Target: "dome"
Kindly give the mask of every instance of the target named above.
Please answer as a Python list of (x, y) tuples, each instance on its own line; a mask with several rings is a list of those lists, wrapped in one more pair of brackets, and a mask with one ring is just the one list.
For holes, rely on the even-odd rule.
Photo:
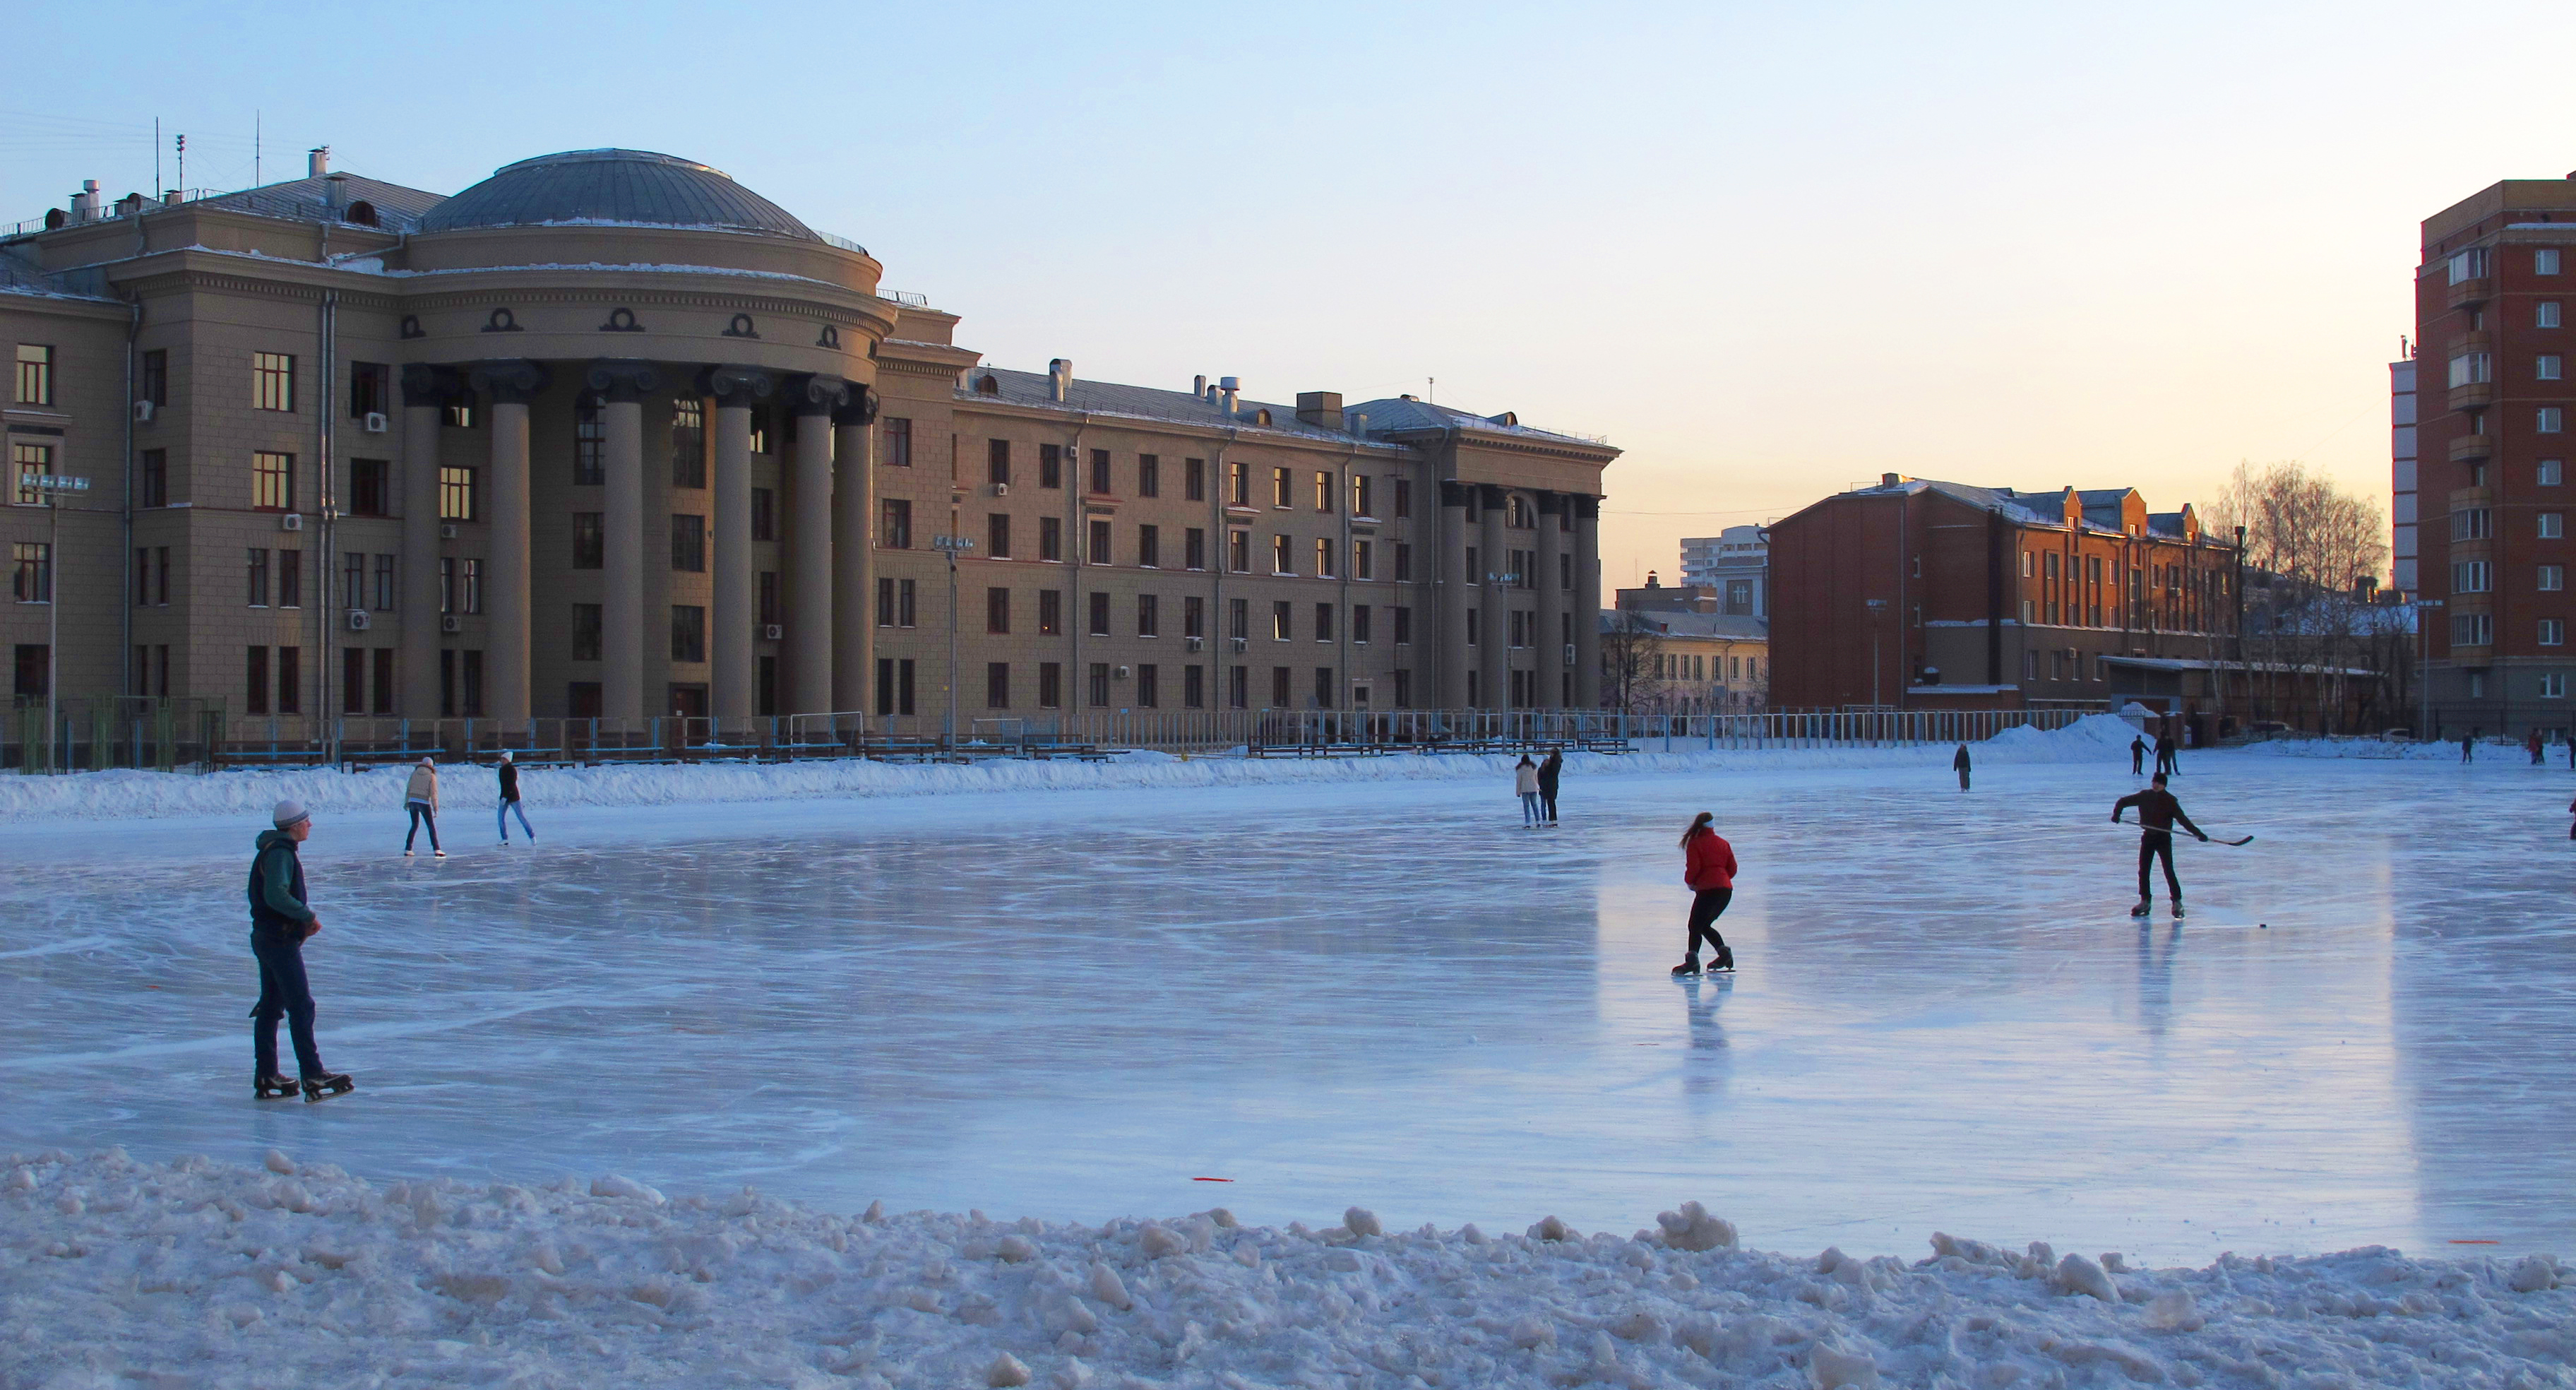
[(814, 241), (823, 239), (791, 214), (709, 166), (653, 152), (619, 149), (597, 149), (552, 154), (503, 166), (489, 178), (436, 205), (421, 218), (420, 232), (573, 223), (640, 225), (724, 229)]

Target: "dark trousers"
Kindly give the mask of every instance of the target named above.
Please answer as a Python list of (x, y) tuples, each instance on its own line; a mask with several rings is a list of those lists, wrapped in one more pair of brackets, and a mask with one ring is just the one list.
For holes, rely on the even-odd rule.
[(2160, 751), (2157, 756), (2157, 772), (2169, 775), (2178, 775), (2178, 757), (2173, 751)]
[(1544, 820), (1553, 824), (1557, 819), (1557, 792), (1553, 789), (1542, 786), (1540, 793), (1541, 805)]
[(1689, 917), (1686, 958), (1697, 960), (1702, 939), (1708, 942), (1715, 962), (1731, 962), (1731, 951), (1713, 925), (1731, 902), (1732, 888), (1696, 890)]
[(1970, 784), (1971, 776), (1970, 769), (1963, 767), (1956, 770), (1960, 789), (1964, 791), (1970, 790)]
[(410, 826), (407, 832), (404, 849), (408, 854), (413, 848), (414, 840), (425, 823), (428, 829), (430, 842), (434, 852), (440, 849), (434, 814), (428, 807), (417, 803), (406, 803), (410, 818)]
[(2150, 883), (2150, 868), (2154, 861), (2161, 855), (2164, 877), (2172, 899), (2179, 902), (2181, 891), (2172, 856), (2172, 835), (2167, 832), (2150, 832), (2141, 837), (2138, 865), (2139, 896), (2143, 900), (2151, 898)]
[(2133, 775), (2143, 775), (2144, 767), (2144, 756), (2143, 752), (2133, 750)]
[(259, 1000), (251, 1013), (257, 1074), (263, 1076), (278, 1074), (276, 1028), (281, 1017), (287, 1021), (301, 1076), (314, 1077), (324, 1074), (313, 1031), (315, 1008), (301, 956), (301, 941), (274, 940), (255, 930), (250, 941), (259, 966), (261, 985)]

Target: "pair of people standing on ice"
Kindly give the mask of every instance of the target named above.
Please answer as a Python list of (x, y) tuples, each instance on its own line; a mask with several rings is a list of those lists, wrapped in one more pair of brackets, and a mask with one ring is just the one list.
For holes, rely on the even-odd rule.
[(1561, 780), (1563, 762), (1561, 750), (1550, 749), (1544, 762), (1535, 762), (1525, 753), (1515, 768), (1515, 791), (1524, 808), (1524, 828), (1554, 828), (1557, 823), (1557, 798)]
[[(406, 785), (405, 804), (410, 820), (403, 851), (406, 857), (414, 855), (414, 841), (423, 825), (427, 825), (434, 858), (446, 858), (439, 841), (435, 818), (439, 803), (438, 776), (433, 759), (424, 756), (413, 770)], [(522, 808), (517, 768), (511, 752), (503, 750), (498, 765), (499, 798), (497, 814), (500, 845), (509, 845), (509, 819), (515, 813), (530, 844), (536, 839)]]

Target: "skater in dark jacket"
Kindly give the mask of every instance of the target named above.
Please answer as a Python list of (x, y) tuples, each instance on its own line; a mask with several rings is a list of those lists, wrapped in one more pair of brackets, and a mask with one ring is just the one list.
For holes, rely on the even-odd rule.
[(2144, 917), (2151, 912), (2150, 866), (2160, 855), (2171, 898), (2174, 918), (2186, 916), (2172, 854), (2172, 827), (2177, 823), (2204, 843), (2210, 838), (2193, 824), (2166, 787), (2166, 775), (2160, 772), (2154, 775), (2150, 789), (2121, 798), (2115, 805), (2113, 820), (2119, 824), (2125, 810), (2133, 806), (2140, 810), (2140, 823), (2143, 829), (2138, 858), (2139, 901), (2130, 915)]
[(2536, 766), (2544, 765), (2544, 744), (2541, 733), (2535, 728), (2527, 734), (2526, 745), (2530, 764)]
[(532, 845), (535, 837), (525, 815), (521, 802), (517, 768), (509, 751), (503, 750), (497, 769), (500, 799), (498, 809), (500, 843), (504, 846), (509, 845), (508, 826), (510, 816), (515, 813), (528, 840)]
[(1703, 812), (1696, 817), (1679, 843), (1686, 853), (1685, 882), (1695, 892), (1689, 916), (1685, 960), (1670, 973), (1677, 978), (1700, 975), (1699, 946), (1704, 937), (1712, 950), (1711, 971), (1733, 971), (1733, 953), (1713, 925), (1731, 902), (1733, 878), (1738, 868), (1730, 843), (1713, 831), (1713, 813)]
[[(313, 1030), (315, 1008), (301, 957), (302, 943), (320, 930), (320, 920), (307, 903), (306, 887), (297, 846), (311, 834), (310, 816), (299, 802), (281, 800), (273, 810), (273, 829), (260, 835), (247, 887), (252, 926), (251, 946), (259, 967), (262, 991), (254, 1008), (255, 1096), (261, 1099), (305, 1093), (309, 1099), (352, 1088), (346, 1075), (329, 1072), (320, 1060)], [(276, 1027), (284, 1017), (299, 1064), (300, 1082), (287, 1080), (278, 1071)]]
[(2178, 744), (2171, 734), (2160, 733), (2155, 744), (2157, 775), (2178, 775)]
[(2474, 743), (2477, 731), (2473, 729), (2468, 733), (2463, 735), (2460, 741), (2461, 745), (2461, 762), (2466, 763), (2473, 761), (2473, 755)]
[(1967, 746), (1963, 742), (1958, 748), (1954, 757), (1953, 766), (1958, 778), (1960, 791), (1970, 790), (1971, 768), (1971, 757)]
[(1537, 776), (1544, 822), (1550, 828), (1555, 828), (1558, 822), (1557, 801), (1561, 780), (1563, 761), (1561, 750), (1552, 747), (1547, 757), (1538, 767)]
[(2132, 775), (2144, 775), (2147, 746), (2142, 736), (2134, 737), (2130, 749), (2132, 755)]

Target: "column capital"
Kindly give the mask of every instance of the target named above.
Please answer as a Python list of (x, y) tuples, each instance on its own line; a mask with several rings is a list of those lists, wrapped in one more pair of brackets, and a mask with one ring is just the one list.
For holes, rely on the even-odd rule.
[(1535, 493), (1537, 510), (1540, 515), (1550, 516), (1559, 515), (1566, 512), (1569, 500), (1566, 494), (1554, 491), (1542, 490)]
[(1571, 495), (1568, 499), (1574, 507), (1574, 515), (1580, 520), (1596, 520), (1599, 514), (1599, 505), (1602, 499), (1598, 497), (1585, 495)]
[(788, 413), (801, 419), (832, 414), (849, 400), (851, 385), (840, 377), (820, 374), (787, 377), (783, 394)]
[(698, 376), (702, 393), (716, 398), (719, 407), (747, 408), (757, 401), (769, 398), (776, 390), (775, 378), (768, 370), (757, 367), (737, 364), (720, 364), (704, 368)]
[(498, 359), (478, 362), (471, 368), (470, 379), (477, 390), (488, 392), (495, 404), (526, 404), (548, 384), (551, 374), (542, 363), (528, 359)]
[(452, 367), (423, 363), (410, 363), (402, 368), (401, 383), (406, 407), (435, 407), (445, 405), (462, 393), (464, 386), (459, 373)]
[(622, 403), (636, 401), (657, 389), (660, 383), (657, 365), (641, 359), (593, 359), (585, 372), (585, 386), (612, 402)]
[(1507, 490), (1499, 485), (1485, 484), (1477, 484), (1479, 506), (1484, 509), (1501, 508), (1507, 505)]
[(863, 383), (849, 382), (844, 400), (833, 412), (832, 418), (835, 425), (845, 427), (870, 425), (878, 418), (882, 400), (873, 388)]
[(1440, 505), (1446, 508), (1464, 509), (1469, 504), (1473, 485), (1453, 480), (1443, 480), (1438, 483), (1441, 496)]

